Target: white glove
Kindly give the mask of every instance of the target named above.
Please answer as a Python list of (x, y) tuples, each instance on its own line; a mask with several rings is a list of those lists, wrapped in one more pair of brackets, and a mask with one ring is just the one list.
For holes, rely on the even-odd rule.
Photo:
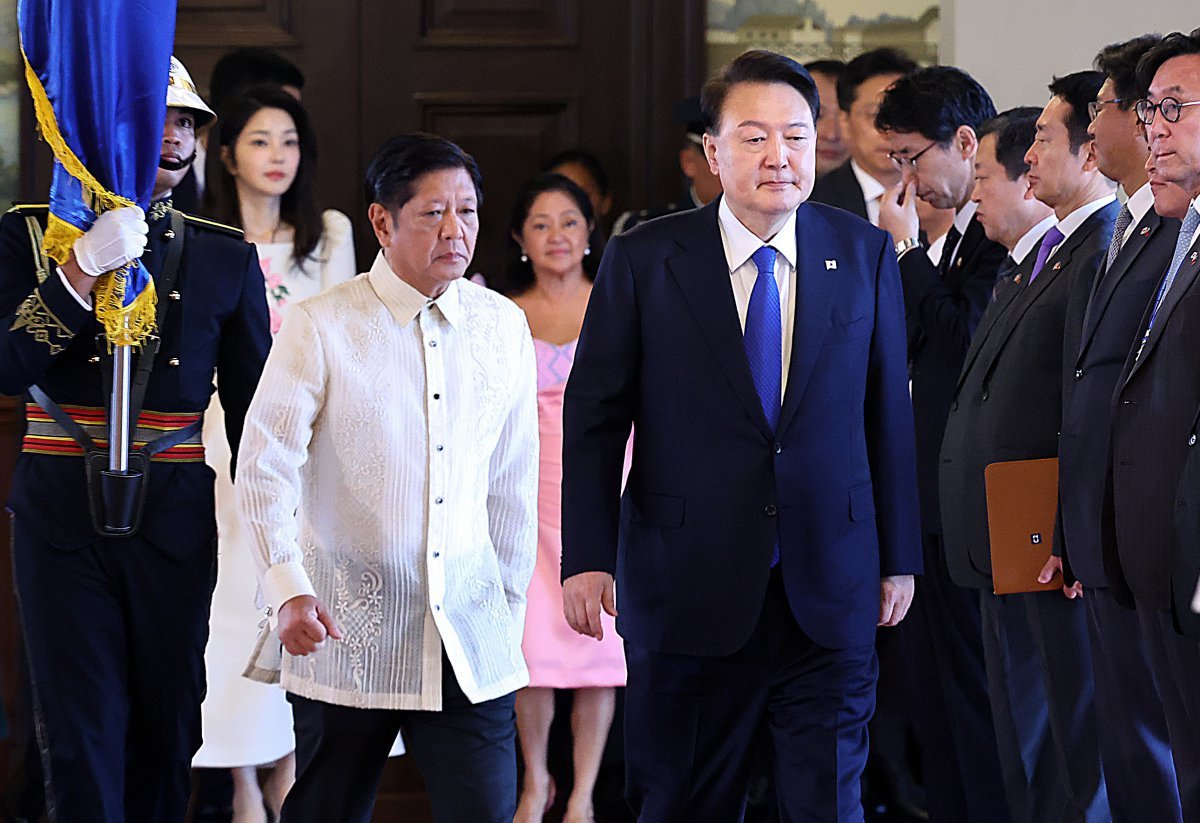
[(89, 230), (74, 243), (74, 250), (76, 261), (82, 271), (93, 277), (118, 269), (141, 257), (147, 244), (148, 226), (144, 218), (144, 211), (137, 205), (110, 210), (100, 215)]

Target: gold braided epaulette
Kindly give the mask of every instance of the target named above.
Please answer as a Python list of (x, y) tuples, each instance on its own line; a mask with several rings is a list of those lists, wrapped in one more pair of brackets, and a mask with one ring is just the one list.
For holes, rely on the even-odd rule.
[(197, 228), (225, 233), (238, 239), (242, 239), (244, 235), (243, 230), (239, 228), (205, 218), (185, 213), (183, 215), (186, 223), (191, 225)]

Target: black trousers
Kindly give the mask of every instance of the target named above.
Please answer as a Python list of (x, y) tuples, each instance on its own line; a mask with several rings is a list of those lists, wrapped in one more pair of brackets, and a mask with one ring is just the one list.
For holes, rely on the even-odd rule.
[(1150, 820), (1177, 823), (1182, 819), (1176, 771), (1173, 763), (1167, 723), (1156, 685), (1155, 677), (1136, 612), (1118, 605), (1106, 588), (1088, 588), (1083, 599), (1087, 612), (1094, 673), (1097, 729), (1113, 823), (1139, 823)]
[(448, 660), (443, 654), (443, 708), (439, 711), (364, 709), (335, 705), (290, 694), (296, 735), (297, 778), (283, 805), (281, 823), (368, 823), (387, 756), (398, 732), (403, 732), (405, 747), (422, 773), (436, 823), (512, 823), (517, 797), (514, 694), (472, 705), (461, 690)]
[(46, 784), (47, 811), (55, 823), (124, 823), (128, 821), (182, 822), (188, 802), (190, 762), (201, 741), (200, 706), (205, 686), (203, 654), (208, 634), (208, 617), (215, 576), (215, 545), (182, 560), (172, 559), (141, 538), (103, 539), (77, 550), (63, 551), (49, 544), (17, 520), (13, 524), (13, 557), (18, 601), (29, 664), (36, 726)]
[(727, 657), (698, 657), (654, 652), (626, 643), (628, 674), (625, 724), (628, 798), (641, 823), (741, 821), (754, 754), (768, 732), (774, 745), (776, 790), (782, 821), (819, 821), (859, 823), (864, 819), (858, 787), (867, 756), (867, 724), (874, 710), (877, 662), (873, 645), (843, 650), (821, 648), (797, 624), (788, 605), (779, 570), (773, 572), (758, 625), (745, 647)]
[(1171, 613), (1138, 603), (1136, 613), (1146, 646), (1146, 650), (1165, 716), (1178, 785), (1183, 820), (1187, 823), (1200, 823), (1200, 702), (1197, 698), (1197, 686), (1200, 682), (1200, 643), (1176, 632)]
[(909, 614), (896, 630), (904, 645), (904, 668), (912, 709), (913, 725), (922, 753), (922, 771), (931, 823), (1007, 823), (1010, 816), (1003, 784), (988, 689), (978, 591), (958, 586), (949, 577), (940, 535), (926, 532), (923, 536), (925, 574), (916, 578), (916, 595)]
[(1111, 820), (1102, 770), (1094, 707), (1094, 683), (1085, 607), (1079, 600), (1069, 600), (1059, 591), (1003, 595), (980, 592), (984, 642), (991, 703), (1004, 782), (1014, 823), (1104, 823)]

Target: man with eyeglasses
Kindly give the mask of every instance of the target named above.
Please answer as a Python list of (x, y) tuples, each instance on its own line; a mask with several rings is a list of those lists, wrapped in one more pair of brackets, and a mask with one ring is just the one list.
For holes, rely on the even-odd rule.
[(889, 148), (886, 139), (876, 126), (875, 119), (883, 93), (898, 79), (916, 69), (918, 65), (902, 52), (891, 48), (882, 48), (863, 53), (848, 63), (837, 80), (837, 100), (842, 133), (849, 145), (850, 161), (818, 178), (809, 199), (813, 202), (836, 206), (859, 216), (875, 225), (879, 224), (880, 202), (888, 188), (896, 184), (900, 178), (899, 171), (888, 157)]
[(1156, 175), (1183, 188), (1192, 200), (1184, 215), (1173, 253), (1136, 327), (1132, 348), (1114, 394), (1111, 471), (1115, 539), (1105, 539), (1104, 552), (1110, 587), (1128, 597), (1135, 606), (1165, 715), (1179, 786), (1184, 821), (1200, 821), (1200, 714), (1196, 713), (1195, 689), (1200, 679), (1200, 633), (1189, 606), (1196, 583), (1197, 544), (1178, 540), (1174, 519), (1196, 505), (1196, 489), (1178, 485), (1194, 445), (1194, 424), (1200, 397), (1200, 251), (1197, 238), (1200, 179), (1200, 31), (1170, 34), (1140, 59), (1137, 71), (1138, 86), (1149, 91), (1135, 107), (1146, 131)]
[(1146, 35), (1103, 48), (1094, 63), (1106, 78), (1088, 109), (1096, 165), (1100, 173), (1120, 184), (1128, 197), (1119, 214), (1107, 253), (1094, 277), (1081, 279), (1068, 305), (1064, 345), (1063, 412), (1059, 451), (1060, 530), (1042, 577), (1062, 571), (1069, 590), (1083, 592), (1093, 667), (1097, 729), (1114, 821), (1180, 821), (1179, 795), (1168, 740), (1166, 722), (1135, 613), (1118, 605), (1109, 588), (1100, 546), (1112, 423), (1111, 398), (1144, 311), (1172, 257), (1179, 223), (1157, 215), (1145, 165), (1150, 151), (1134, 108), (1139, 96), (1135, 73), (1139, 59), (1162, 39), (1157, 35)]
[[(907, 314), (909, 368), (916, 432), (919, 489), (926, 574), (920, 581), (913, 619), (900, 631), (907, 664), (902, 670), (909, 683), (914, 729), (921, 746), (931, 821), (993, 821), (1006, 805), (987, 695), (978, 595), (951, 582), (943, 549), (937, 485), (938, 455), (955, 383), (974, 330), (983, 314), (1007, 250), (986, 237), (971, 201), (978, 128), (996, 113), (990, 96), (971, 76), (956, 68), (937, 66), (918, 70), (895, 81), (882, 98), (874, 125), (886, 136), (890, 159), (901, 178), (882, 198), (879, 225), (896, 239)], [(919, 244), (918, 198), (933, 209), (955, 209), (954, 221), (936, 264)]]
[[(1052, 97), (1036, 121), (1034, 142), (1025, 155), (1030, 194), (1053, 209), (1057, 221), (1014, 271), (1011, 288), (1002, 289), (981, 320), (956, 385), (940, 455), (941, 506), (946, 555), (953, 581), (981, 589), (983, 638), (991, 702), (1011, 816), (1013, 821), (1109, 821), (1110, 817), (1094, 717), (1092, 667), (1084, 606), (1060, 590), (994, 595), (991, 576), (992, 561), (984, 471), (992, 463), (1056, 457), (1062, 416), (1063, 342), (1068, 302), (1078, 285), (1089, 286), (1107, 249), (1118, 210), (1108, 181), (1097, 171), (1086, 111), (1104, 81), (1104, 74), (1088, 71), (1057, 78), (1049, 85)], [(1029, 769), (1025, 758), (1036, 751), (1037, 765)]]

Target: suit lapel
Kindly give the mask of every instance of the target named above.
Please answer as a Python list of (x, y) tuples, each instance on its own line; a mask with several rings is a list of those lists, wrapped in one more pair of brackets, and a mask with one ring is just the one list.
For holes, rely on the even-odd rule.
[(1033, 283), (1026, 286), (1018, 292), (1002, 327), (997, 334), (997, 344), (991, 348), (987, 368), (989, 373), (1008, 340), (1025, 313), (1071, 264), (1072, 257), (1079, 247), (1101, 224), (1105, 211), (1101, 209), (1087, 218), (1059, 247), (1047, 261)]
[[(1200, 236), (1198, 236), (1185, 255), (1174, 280), (1155, 318), (1153, 328), (1140, 357), (1133, 364), (1126, 381), (1148, 360), (1173, 312), (1185, 293), (1189, 290), (1200, 269)], [(1139, 328), (1139, 336), (1143, 333), (1153, 308), (1153, 303), (1146, 312), (1143, 323)], [(1135, 352), (1141, 340), (1137, 339), (1134, 343)], [(1157, 287), (1154, 294), (1157, 299)]]
[(690, 232), (680, 253), (667, 259), (667, 266), (677, 283), (686, 303), (703, 331), (704, 338), (737, 397), (757, 427), (768, 437), (774, 436), (767, 423), (757, 391), (754, 385), (744, 347), (744, 337), (740, 324), (718, 223), (717, 210), (719, 199), (696, 212), (696, 229)]
[(1105, 264), (1101, 267), (1084, 315), (1080, 349), (1076, 363), (1083, 359), (1108, 306), (1121, 280), (1131, 268), (1134, 261), (1158, 231), (1162, 224), (1162, 218), (1151, 208), (1142, 219), (1127, 242), (1123, 246), (1115, 261), (1111, 270), (1105, 270)]
[(826, 262), (831, 246), (829, 236), (820, 236), (825, 223), (816, 211), (802, 203), (796, 215), (797, 251), (793, 337), (787, 383), (778, 431), (784, 432), (797, 411), (830, 323), (830, 311), (839, 281), (839, 270), (827, 268)]
[(1035, 262), (1036, 249), (1026, 256), (1016, 267), (1013, 274), (1014, 282), (998, 292), (996, 302), (991, 305), (985, 313), (971, 340), (956, 386), (955, 393), (960, 390), (968, 373), (994, 330), (1001, 326), (1004, 318), (1025, 290), (1024, 284), (1027, 280)]

